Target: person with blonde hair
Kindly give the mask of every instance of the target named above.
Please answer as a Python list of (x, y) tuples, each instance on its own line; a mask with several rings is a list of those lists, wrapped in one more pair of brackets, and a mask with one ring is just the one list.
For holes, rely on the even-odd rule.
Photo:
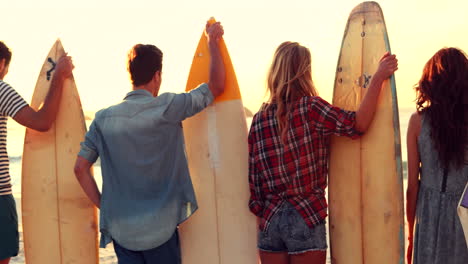
[(407, 218), (409, 226), (409, 244), (407, 257), (409, 264), (414, 263), (434, 264), (438, 263), (459, 264), (468, 264), (468, 250), (460, 221), (457, 215), (457, 206), (468, 180), (468, 60), (463, 51), (455, 48), (442, 48), (425, 65), (422, 76), (416, 87), (417, 98), (416, 103), (417, 112), (413, 113), (410, 119), (407, 134), (408, 172), (407, 203)]
[(368, 90), (357, 112), (347, 111), (333, 106), (319, 97), (312, 80), (311, 67), (311, 55), (309, 49), (295, 42), (284, 42), (276, 50), (268, 76), (269, 99), (254, 116), (248, 137), (249, 157), (250, 210), (258, 217), (259, 227), (258, 246), (262, 263), (273, 264), (325, 263), (327, 246), (325, 224), (327, 209), (325, 190), (327, 184), (329, 145), (330, 135), (346, 136), (357, 139), (369, 126), (373, 118), (383, 81), (390, 77), (397, 69), (398, 65), (396, 55), (384, 54), (379, 63), (378, 69), (373, 76)]

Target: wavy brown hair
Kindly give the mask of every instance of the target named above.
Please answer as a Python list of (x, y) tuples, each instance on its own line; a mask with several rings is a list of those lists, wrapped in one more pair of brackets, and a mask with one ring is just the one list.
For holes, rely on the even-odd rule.
[(311, 55), (309, 49), (296, 42), (283, 42), (277, 49), (274, 54), (273, 61), (268, 73), (267, 82), (267, 87), (270, 94), (269, 104), (277, 104), (276, 116), (279, 126), (282, 143), (286, 142), (287, 131), (289, 127), (288, 116), (292, 109), (292, 104), (299, 99), (305, 96), (318, 96), (313, 83), (311, 72)]
[(467, 129), (468, 123), (468, 60), (466, 54), (462, 51), (456, 48), (443, 48), (436, 53), (425, 65), (422, 76), (419, 82), (416, 86), (417, 100), (416, 98), (418, 112), (423, 113), (430, 118), (430, 134), (442, 165), (447, 170), (452, 163), (458, 169), (464, 165), (465, 150), (468, 146), (468, 133)]
[(0, 41), (0, 60), (5, 59), (5, 66), (8, 66), (11, 60), (12, 54), (12, 53), (9, 48), (8, 48), (4, 42)]

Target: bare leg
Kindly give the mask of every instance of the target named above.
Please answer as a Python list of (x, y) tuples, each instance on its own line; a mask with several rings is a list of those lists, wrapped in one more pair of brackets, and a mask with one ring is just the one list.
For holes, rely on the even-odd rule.
[(289, 255), (286, 253), (288, 252), (280, 252), (276, 253), (261, 251), (260, 249), (260, 255), (261, 263), (264, 264), (289, 264)]
[(300, 254), (298, 254), (290, 255), (291, 260), (291, 264), (325, 264), (326, 262), (326, 251), (310, 251)]
[(0, 260), (0, 264), (8, 264), (10, 260), (10, 258), (6, 258), (8, 259)]

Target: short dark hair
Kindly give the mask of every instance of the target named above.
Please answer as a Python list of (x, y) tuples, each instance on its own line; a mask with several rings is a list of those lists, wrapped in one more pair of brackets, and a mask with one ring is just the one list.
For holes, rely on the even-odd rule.
[(4, 43), (5, 42), (0, 41), (0, 60), (5, 59), (5, 66), (8, 66), (11, 60), (12, 54), (10, 50)]
[(130, 75), (132, 82), (133, 86), (138, 86), (146, 84), (151, 81), (154, 75), (157, 71), (161, 71), (162, 67), (162, 61), (163, 55), (162, 51), (155, 46), (151, 45), (137, 44), (129, 51), (128, 56), (127, 69)]

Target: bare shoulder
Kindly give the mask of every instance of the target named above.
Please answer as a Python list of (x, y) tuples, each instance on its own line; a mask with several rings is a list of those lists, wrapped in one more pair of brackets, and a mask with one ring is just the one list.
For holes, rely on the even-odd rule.
[(409, 121), (408, 130), (408, 135), (419, 135), (419, 134), (421, 127), (422, 119), (422, 115), (418, 112), (414, 112), (411, 116)]

